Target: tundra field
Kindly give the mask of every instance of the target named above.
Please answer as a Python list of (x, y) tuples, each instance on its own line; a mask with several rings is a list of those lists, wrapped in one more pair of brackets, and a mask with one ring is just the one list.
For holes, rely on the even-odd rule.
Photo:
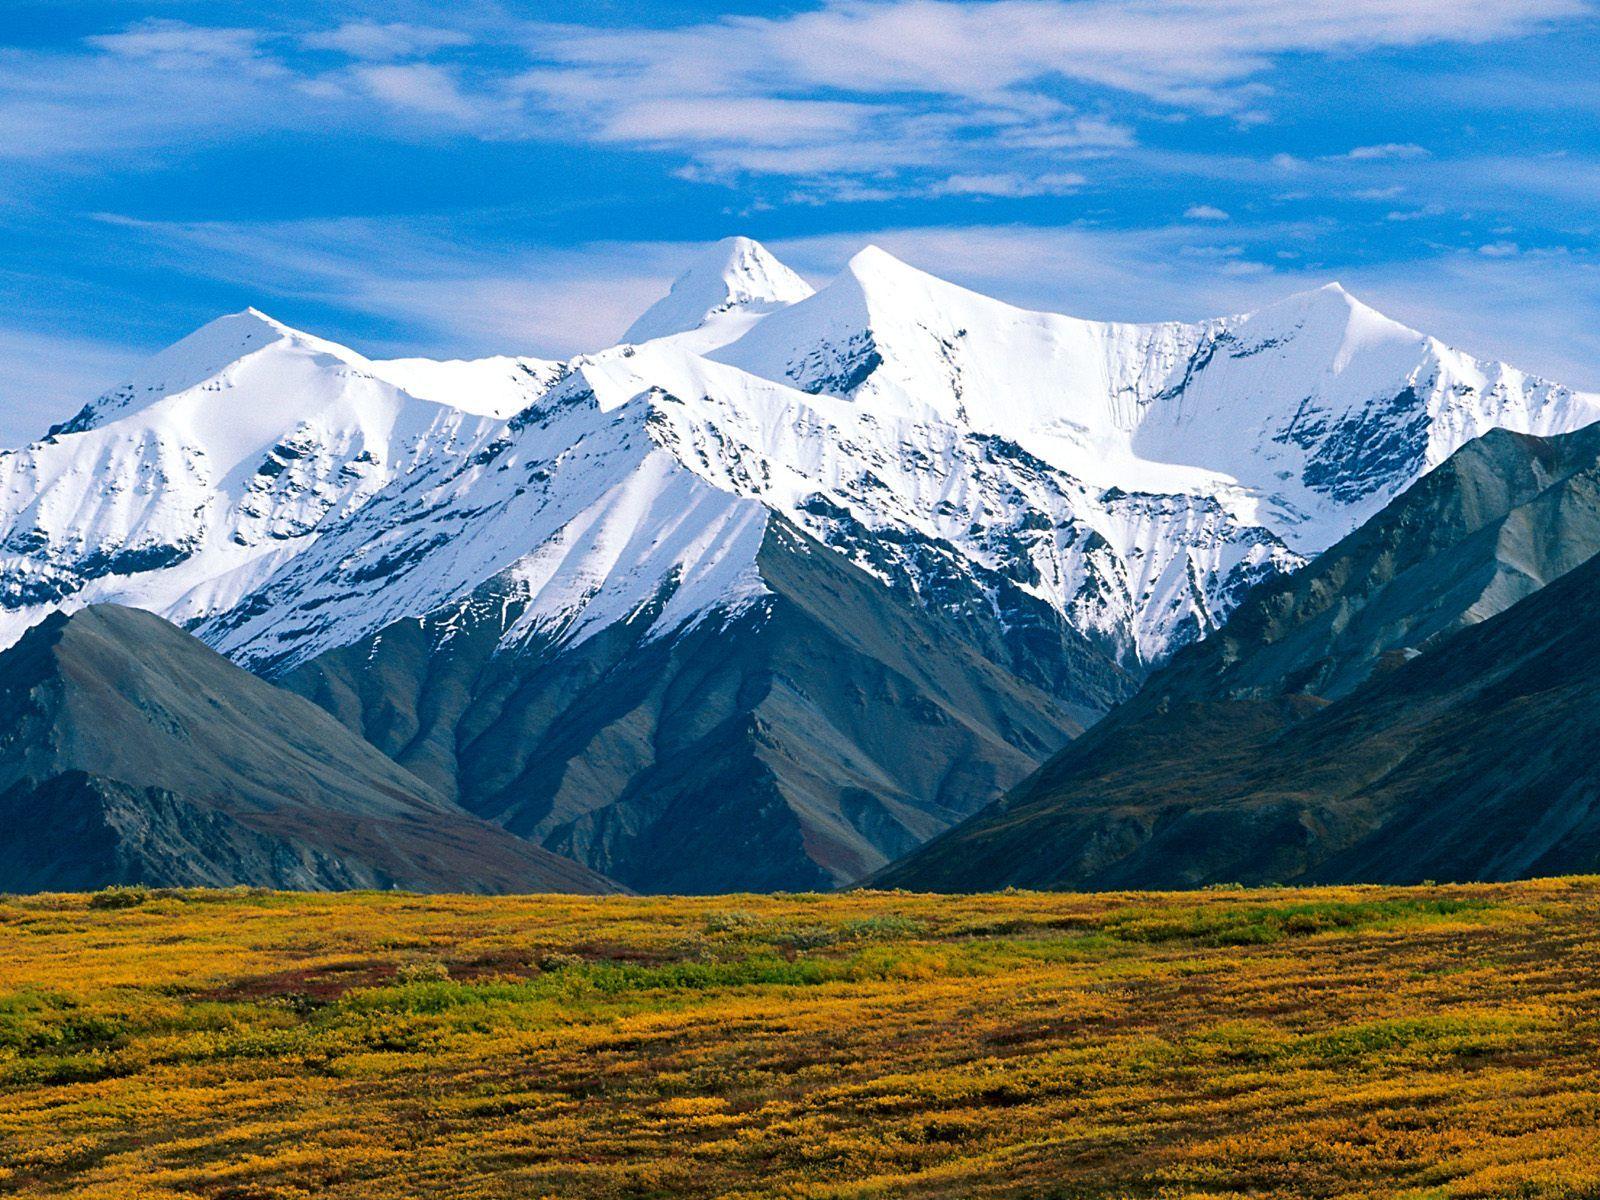
[(1011, 894), (946, 897), (897, 893), (669, 898), (466, 897), (126, 891), (0, 899), (0, 1193), (45, 1196), (266, 1200), (417, 1197), (1167, 1197), (1600, 1197), (1600, 878), (1454, 887), (1219, 890), (1180, 894)]

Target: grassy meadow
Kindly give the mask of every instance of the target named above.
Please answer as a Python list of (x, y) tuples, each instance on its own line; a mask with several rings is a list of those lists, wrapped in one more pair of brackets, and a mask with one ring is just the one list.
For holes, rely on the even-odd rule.
[(1094, 895), (1023, 893), (959, 897), (880, 893), (682, 898), (496, 898), (188, 892), (0, 898), (0, 1195), (241, 1200), (431, 1197), (996, 1197), (1600, 1197), (1600, 878), (1503, 885)]

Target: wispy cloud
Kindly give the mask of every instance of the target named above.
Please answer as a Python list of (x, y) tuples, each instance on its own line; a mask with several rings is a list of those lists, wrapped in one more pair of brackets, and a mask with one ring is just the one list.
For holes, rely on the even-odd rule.
[(1249, 106), (1258, 93), (1235, 89), (1265, 69), (1272, 56), (1291, 53), (1344, 53), (1376, 47), (1488, 41), (1527, 32), (1588, 11), (1582, 0), (1527, 0), (1512, 6), (1496, 0), (1444, 0), (1421, 6), (1406, 0), (1352, 0), (1311, 10), (1293, 0), (1006, 0), (972, 4), (943, 0), (836, 0), (822, 8), (769, 19), (739, 17), (684, 28), (604, 31), (557, 26), (540, 30), (540, 50), (555, 61), (612, 76), (643, 69), (656, 82), (680, 89), (697, 78), (713, 77), (715, 86), (741, 91), (756, 80), (807, 82), (850, 91), (936, 92), (984, 100), (1058, 76), (1132, 92), (1184, 106), (1230, 109)]
[(1076, 172), (1049, 172), (1037, 175), (1014, 173), (957, 174), (936, 182), (930, 190), (936, 195), (985, 196), (992, 197), (1022, 197), (1064, 195), (1070, 194), (1086, 184), (1086, 176)]
[(0, 326), (0, 361), (7, 365), (0, 373), (0, 446), (18, 446), (39, 437), (49, 426), (65, 418), (90, 399), (112, 385), (142, 356), (139, 349), (88, 337), (62, 336), (45, 332)]
[[(821, 8), (773, 18), (734, 17), (679, 28), (620, 29), (550, 26), (539, 29), (529, 48), (545, 62), (521, 81), (550, 111), (596, 137), (673, 144), (683, 153), (699, 157), (707, 131), (718, 140), (724, 166), (730, 137), (760, 147), (761, 114), (740, 120), (742, 105), (754, 102), (780, 103), (809, 88), (876, 100), (874, 134), (890, 140), (925, 139), (929, 129), (910, 126), (911, 116), (928, 114), (1032, 134), (1054, 125), (1057, 149), (1076, 149), (1094, 142), (1074, 139), (1074, 122), (1094, 118), (1062, 100), (1062, 83), (1143, 97), (1177, 109), (1255, 119), (1272, 95), (1258, 82), (1280, 55), (1345, 54), (1375, 48), (1485, 41), (1524, 34), (1587, 11), (1585, 0), (1530, 0), (1511, 6), (1496, 0), (1448, 0), (1421, 6), (1406, 0), (1350, 0), (1311, 11), (1295, 0), (997, 0), (983, 4), (947, 0), (835, 0)], [(668, 131), (653, 126), (646, 115), (653, 106), (692, 102), (703, 120)], [(1408, 156), (1422, 147), (1397, 143), (1357, 148), (1353, 157)], [(1127, 128), (1106, 123), (1121, 145), (1129, 141)], [(865, 109), (847, 124), (849, 134), (864, 127)], [(770, 161), (744, 163), (750, 170), (771, 170)]]
[[(738, 17), (667, 29), (543, 27), (529, 45), (542, 64), (518, 79), (531, 98), (577, 136), (677, 152), (722, 179), (751, 175), (821, 176), (905, 167), (945, 168), (950, 177), (991, 175), (966, 161), (1002, 145), (1038, 173), (1061, 172), (1061, 160), (1127, 152), (1138, 140), (1133, 124), (1112, 114), (1118, 99), (1139, 98), (1174, 110), (1258, 123), (1280, 102), (1266, 82), (1283, 55), (1350, 55), (1372, 49), (1483, 42), (1525, 35), (1591, 11), (1586, 0), (1535, 0), (1512, 6), (1493, 0), (1448, 0), (1420, 7), (1407, 0), (1355, 0), (1310, 11), (1296, 0), (999, 0), (976, 4), (944, 0), (835, 0), (821, 8), (770, 18)], [(1429, 156), (1419, 143), (1395, 141), (1359, 145), (1340, 157), (1350, 162), (1376, 164)], [(880, 177), (868, 194), (928, 192), (927, 180), (906, 179), (897, 187)], [(809, 120), (805, 95), (833, 96), (826, 123)], [(858, 151), (864, 140), (877, 152), (870, 165)]]
[(284, 109), (271, 101), (291, 80), (290, 72), (261, 51), (258, 34), (248, 29), (200, 28), (173, 21), (150, 21), (121, 32), (87, 39), (85, 52), (0, 48), (0, 158), (72, 164), (140, 154), (152, 148), (192, 144), (220, 136), (237, 136), (242, 129), (270, 127)]
[[(1139, 140), (1129, 101), (1254, 123), (1280, 103), (1269, 76), (1281, 58), (1518, 37), (1591, 11), (1589, 0), (1435, 0), (1351, 0), (1310, 11), (1298, 0), (826, 0), (779, 16), (731, 16), (683, 24), (584, 26), (515, 20), (416, 23), (360, 17), (321, 29), (221, 27), (155, 18), (84, 40), (81, 53), (0, 52), (0, 135), (0, 153), (31, 157), (191, 144), (194, 138), (326, 125), (435, 133), (439, 125), (489, 139), (566, 138), (677, 154), (707, 179), (776, 176), (816, 183), (874, 175), (868, 194), (1051, 195), (1058, 187), (961, 192), (938, 181), (1017, 175), (1096, 178), (1094, 168), (1069, 164), (1130, 151)], [(1427, 154), (1416, 142), (1358, 145), (1345, 158), (1386, 161)]]
[(425, 56), (442, 48), (469, 45), (473, 39), (471, 35), (461, 30), (394, 22), (351, 21), (332, 29), (305, 34), (300, 40), (303, 46), (315, 50), (326, 50), (363, 60), (390, 60)]
[(1428, 157), (1429, 151), (1423, 146), (1413, 143), (1385, 143), (1372, 145), (1358, 146), (1351, 149), (1344, 157), (1354, 160), (1414, 159)]
[(115, 57), (144, 62), (158, 70), (190, 72), (262, 61), (259, 47), (260, 35), (255, 29), (199, 26), (169, 19), (146, 19), (121, 32), (88, 37), (87, 43)]
[(690, 246), (677, 243), (596, 243), (567, 249), (477, 237), (464, 246), (459, 226), (426, 218), (357, 218), (256, 222), (153, 222), (103, 213), (98, 219), (137, 236), (175, 268), (249, 288), (258, 306), (271, 312), (275, 300), (334, 307), (389, 319), (409, 335), (388, 345), (361, 345), (365, 351), (451, 355), (506, 353), (566, 355), (608, 346), (666, 287)]
[(351, 70), (351, 77), (366, 91), (389, 106), (435, 118), (443, 118), (462, 123), (478, 122), (484, 115), (484, 104), (466, 95), (449, 69), (434, 63), (389, 63), (357, 66)]

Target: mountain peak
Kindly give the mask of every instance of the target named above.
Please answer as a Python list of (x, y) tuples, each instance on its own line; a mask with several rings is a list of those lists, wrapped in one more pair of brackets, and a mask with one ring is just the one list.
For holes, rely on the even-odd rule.
[(737, 235), (714, 243), (674, 282), (668, 294), (644, 312), (624, 334), (623, 342), (636, 343), (699, 329), (718, 316), (733, 310), (758, 313), (806, 299), (814, 289), (757, 241)]
[(345, 360), (358, 359), (358, 355), (347, 348), (292, 328), (253, 307), (216, 318), (159, 352), (146, 363), (142, 374), (161, 377), (170, 390), (177, 390), (175, 380), (186, 379), (192, 385), (219, 372), (237, 361), (266, 347), (282, 341), (292, 341)]
[(293, 337), (311, 340), (250, 306), (240, 311), (215, 318), (160, 351), (137, 367), (132, 375), (79, 410), (72, 418), (50, 428), (45, 436), (84, 431), (130, 413), (160, 397), (192, 387), (216, 375), (231, 364), (266, 347)]
[(1280, 323), (1320, 327), (1331, 336), (1349, 335), (1364, 339), (1396, 340), (1410, 344), (1423, 337), (1418, 332), (1373, 308), (1352, 294), (1337, 281), (1291, 294), (1234, 320), (1259, 327), (1274, 326)]
[(254, 307), (247, 308), (215, 318), (161, 351), (158, 356), (177, 356), (178, 352), (219, 345), (229, 346), (234, 343), (251, 348), (295, 333), (290, 328)]
[(241, 310), (216, 319), (205, 326), (201, 326), (202, 330), (217, 325), (224, 325), (242, 330), (254, 328), (258, 328), (266, 333), (281, 336), (306, 337), (311, 336), (293, 328), (253, 306), (248, 306)]
[(845, 274), (863, 288), (916, 286), (924, 289), (929, 287), (967, 290), (913, 266), (874, 244), (869, 244), (852, 257), (846, 265)]
[(328, 356), (349, 364), (364, 365), (366, 360), (349, 348), (294, 329), (253, 307), (213, 319), (145, 361), (122, 384), (104, 393), (65, 422), (52, 427), (45, 436), (81, 432), (133, 413), (164, 397), (183, 392), (223, 373), (235, 364), (273, 346), (285, 344), (301, 352)]
[(1319, 286), (1292, 293), (1265, 306), (1263, 310), (1275, 308), (1295, 308), (1308, 309), (1316, 307), (1354, 312), (1366, 312), (1382, 315), (1354, 295), (1338, 281), (1331, 281)]
[(904, 262), (875, 243), (869, 243), (854, 255), (847, 264), (847, 270), (856, 275), (871, 274), (886, 271), (913, 269)]

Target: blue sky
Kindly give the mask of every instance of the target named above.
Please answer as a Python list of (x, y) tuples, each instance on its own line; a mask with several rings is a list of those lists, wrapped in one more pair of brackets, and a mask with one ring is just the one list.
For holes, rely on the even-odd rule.
[(0, 441), (21, 441), (116, 379), (128, 363), (220, 313), (250, 305), (375, 354), (568, 353), (611, 343), (703, 241), (746, 232), (818, 280), (871, 240), (926, 269), (1018, 303), (1108, 319), (1190, 318), (1240, 310), (1334, 278), (1388, 313), (1472, 351), (1600, 390), (1600, 12), (1590, 0), (849, 0), (786, 3), (248, 4), (6, 0), (0, 21)]

